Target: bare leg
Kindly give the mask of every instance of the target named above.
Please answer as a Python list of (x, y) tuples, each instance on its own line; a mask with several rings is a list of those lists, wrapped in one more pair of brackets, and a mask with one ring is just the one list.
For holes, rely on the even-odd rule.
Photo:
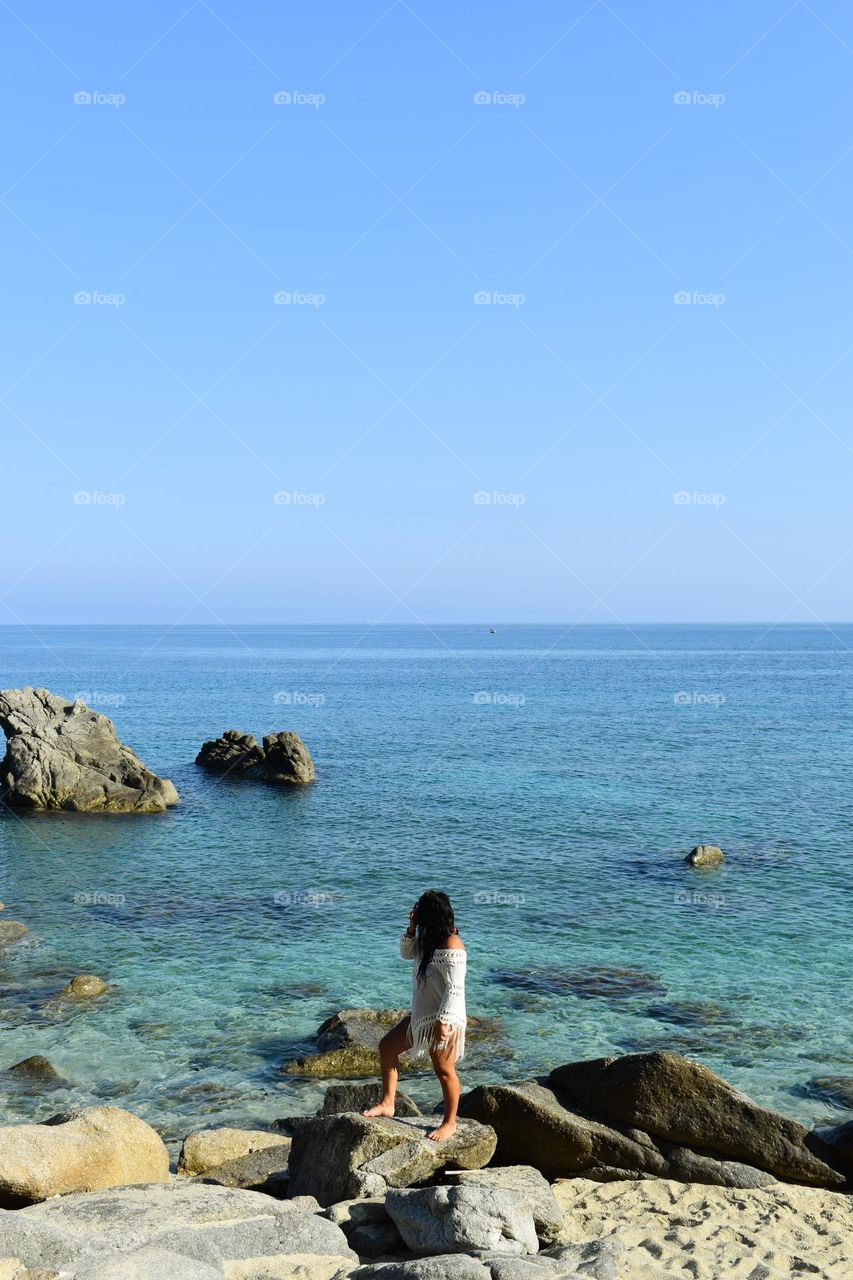
[(366, 1117), (394, 1117), (395, 1101), (399, 1072), (399, 1056), (407, 1046), (410, 1021), (410, 1017), (406, 1016), (381, 1039), (379, 1047), (383, 1091), (380, 1103), (362, 1112)]
[(443, 1047), (432, 1049), (430, 1053), (436, 1075), (441, 1085), (444, 1104), (443, 1123), (428, 1136), (434, 1141), (441, 1142), (450, 1138), (456, 1130), (456, 1122), (460, 1091), (460, 1085), (456, 1069), (456, 1042), (447, 1028), (448, 1034), (443, 1043)]

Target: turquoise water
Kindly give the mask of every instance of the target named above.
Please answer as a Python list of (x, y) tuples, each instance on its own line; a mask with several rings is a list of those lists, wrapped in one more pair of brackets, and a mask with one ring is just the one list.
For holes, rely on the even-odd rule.
[[(87, 694), (149, 766), (176, 783), (183, 804), (167, 814), (146, 817), (0, 816), (0, 900), (32, 933), (0, 962), (1, 1068), (35, 1052), (47, 1055), (71, 1086), (41, 1098), (0, 1086), (0, 1104), (9, 1119), (40, 1118), (72, 1105), (109, 1100), (145, 1116), (172, 1137), (202, 1123), (256, 1124), (315, 1106), (324, 1086), (279, 1075), (278, 1067), (336, 1007), (405, 1005), (410, 971), (397, 957), (397, 936), (414, 898), (426, 887), (444, 887), (452, 896), (470, 956), (469, 1012), (502, 1016), (514, 1055), (468, 1069), (465, 1083), (525, 1076), (571, 1059), (669, 1046), (701, 1059), (759, 1101), (809, 1122), (845, 1114), (803, 1090), (812, 1076), (853, 1075), (853, 990), (849, 981), (853, 733), (853, 627), (506, 627), (459, 627), (5, 628), (0, 631), (0, 686), (42, 685), (64, 695)], [(253, 732), (295, 729), (314, 754), (319, 780), (307, 790), (285, 793), (204, 775), (192, 762), (201, 742), (231, 726)], [(49, 1002), (58, 987), (79, 971), (100, 973), (115, 989), (96, 1004), (70, 1011)], [(687, 849), (702, 841), (722, 844), (729, 857), (723, 870), (701, 874), (682, 865)], [(410, 1086), (423, 1102), (437, 1095), (426, 1076)], [(600, 981), (602, 967), (629, 970), (623, 982)]]

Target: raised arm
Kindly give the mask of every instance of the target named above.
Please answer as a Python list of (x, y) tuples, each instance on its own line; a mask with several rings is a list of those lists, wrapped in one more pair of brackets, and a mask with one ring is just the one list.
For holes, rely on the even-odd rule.
[(415, 910), (413, 907), (409, 917), (409, 924), (407, 930), (401, 935), (400, 944), (400, 954), (403, 959), (409, 960), (414, 959), (417, 951), (416, 937)]

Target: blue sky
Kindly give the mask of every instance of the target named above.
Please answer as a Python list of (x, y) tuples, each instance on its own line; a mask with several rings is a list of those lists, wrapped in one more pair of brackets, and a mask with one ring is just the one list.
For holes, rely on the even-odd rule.
[(1, 8), (4, 261), (2, 379), (5, 545), (0, 622), (111, 622), (808, 621), (853, 618), (850, 391), (853, 356), (853, 230), (851, 226), (853, 11), (839, 2), (542, 0), (534, 5), (356, 0), (38, 4), (17, 0)]

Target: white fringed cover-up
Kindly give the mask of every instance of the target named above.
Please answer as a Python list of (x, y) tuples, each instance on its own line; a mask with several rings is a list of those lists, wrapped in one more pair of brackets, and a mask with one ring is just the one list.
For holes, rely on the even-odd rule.
[[(434, 1048), (443, 1048), (446, 1043), (455, 1044), (457, 1061), (464, 1057), (466, 1028), (465, 981), (467, 956), (464, 948), (435, 949), (424, 979), (420, 980), (418, 972), (419, 953), (416, 939), (403, 932), (400, 943), (400, 954), (405, 959), (414, 961), (410, 1034), (412, 1049), (415, 1056), (421, 1056)], [(439, 1024), (452, 1030), (447, 1042), (440, 1040)]]

